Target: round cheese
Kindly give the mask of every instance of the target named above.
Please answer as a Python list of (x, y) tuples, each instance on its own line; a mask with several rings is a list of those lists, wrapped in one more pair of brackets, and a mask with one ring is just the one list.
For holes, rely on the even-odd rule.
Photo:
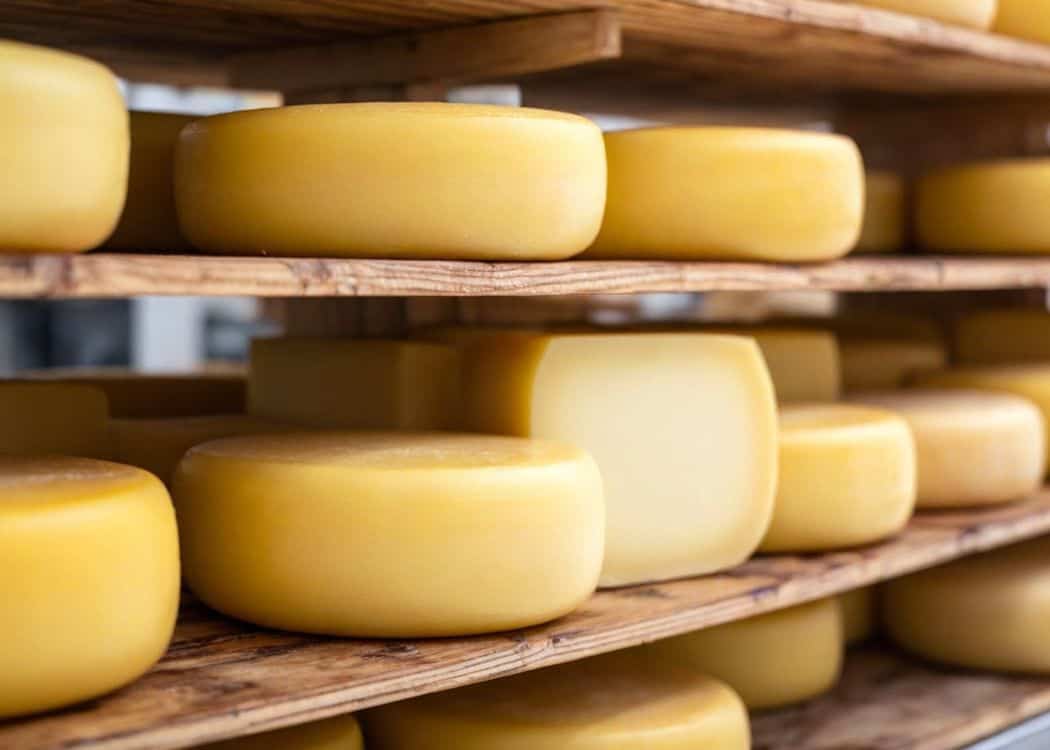
[(165, 651), (173, 631), (179, 600), (179, 556), (174, 512), (163, 484), (146, 472), (117, 464), (79, 458), (0, 457), (0, 602), (0, 694), (0, 718), (48, 710), (95, 697), (131, 682), (153, 665)]
[(969, 164), (944, 168), (927, 174), (917, 184), (917, 232), (922, 245), (933, 250), (1011, 253), (1050, 253), (1050, 218), (1042, 208), (1050, 199), (1050, 158), (1018, 158)]
[[(861, 0), (861, 4), (911, 15), (928, 17), (945, 23), (985, 30), (991, 26), (997, 10), (997, 0)], [(1020, 0), (1021, 3), (1029, 0)]]
[(960, 507), (1001, 503), (1023, 498), (1039, 489), (1046, 469), (1046, 441), (1042, 414), (1030, 400), (1009, 394), (958, 390), (916, 389), (907, 391), (868, 393), (854, 397), (855, 402), (891, 410), (907, 420), (915, 439), (918, 470), (918, 508)]
[(912, 514), (916, 498), (916, 463), (914, 443), (906, 421), (889, 411), (842, 404), (794, 405), (780, 408), (780, 468), (772, 521), (759, 549), (764, 552), (812, 552), (861, 545), (881, 540), (901, 530)]
[(1046, 0), (998, 0), (998, 10), (992, 30), (998, 33), (1044, 43), (1050, 43), (1050, 2)]
[(350, 714), (286, 728), (232, 739), (200, 746), (197, 750), (363, 750), (364, 746), (360, 728), (355, 716)]
[(123, 370), (100, 370), (72, 368), (40, 371), (33, 374), (35, 380), (94, 387), (104, 392), (108, 401), (111, 416), (121, 418), (154, 418), (239, 413), (245, 410), (246, 379), (241, 374), (152, 374), (134, 373)]
[(199, 120), (182, 131), (176, 159), (176, 198), (182, 230), (196, 247), (217, 253), (510, 260), (567, 258), (587, 248), (599, 228), (605, 200), (606, 172), (601, 133), (595, 124), (578, 116), (542, 110), (445, 103), (360, 103), (299, 106), (241, 112)]
[(639, 750), (694, 750), (704, 748), (747, 750), (750, 746), (748, 717), (739, 697), (725, 684), (687, 668), (652, 664), (632, 653), (616, 653), (380, 707), (362, 715), (370, 750)]
[(655, 642), (638, 650), (653, 662), (682, 665), (724, 681), (736, 691), (749, 709), (755, 710), (779, 707), (810, 699), (830, 689), (838, 679), (844, 650), (842, 618), (839, 604), (835, 598), (829, 598)]
[(0, 381), (0, 454), (55, 454), (108, 459), (112, 454), (112, 444), (107, 429), (108, 410), (106, 395), (98, 388), (71, 384), (17, 381)]
[(197, 118), (173, 114), (132, 112), (130, 116), (131, 146), (127, 198), (116, 229), (105, 243), (107, 248), (143, 251), (184, 251), (190, 249), (178, 226), (174, 198), (174, 149), (179, 134), (183, 127)]
[(173, 481), (187, 584), (204, 602), (227, 614), (257, 624), (296, 631), (371, 637), (437, 637), (510, 630), (554, 619), (572, 611), (594, 591), (602, 561), (604, 524), (601, 478), (592, 458), (578, 449), (560, 443), (448, 433), (350, 433), (330, 432), (229, 438), (196, 446), (182, 460)]
[(853, 645), (870, 639), (874, 634), (877, 628), (877, 594), (875, 586), (867, 586), (843, 593), (838, 598), (842, 614), (843, 632), (846, 645)]
[(1050, 630), (1050, 538), (1043, 538), (965, 559), (888, 582), (883, 601), (884, 620), (890, 636), (899, 644), (922, 657), (939, 662), (971, 668), (1016, 672), (1050, 673), (1050, 651), (1047, 647), (1047, 634)]
[(857, 146), (845, 136), (774, 129), (727, 127), (671, 127), (612, 132), (605, 135), (609, 174), (608, 199), (601, 231), (585, 257), (802, 261), (828, 260), (842, 256), (857, 243), (863, 215), (863, 167)]
[(854, 251), (858, 253), (899, 251), (904, 248), (906, 231), (905, 212), (905, 193), (904, 180), (898, 175), (891, 172), (876, 171), (867, 173), (866, 177), (864, 217), (861, 234)]
[(97, 246), (110, 234), (118, 219), (125, 198), (129, 147), (128, 116), (115, 76), (104, 66), (77, 55), (0, 39), (0, 142), (3, 146), (3, 178), (0, 182), (0, 249), (4, 252), (80, 252)]
[(947, 354), (944, 347), (939, 341), (871, 338), (842, 338), (840, 342), (840, 357), (844, 389), (849, 392), (897, 388), (908, 384), (919, 374), (944, 368), (947, 362)]
[(993, 364), (1050, 361), (1050, 314), (1045, 309), (982, 309), (965, 315), (955, 322), (954, 334), (955, 354), (958, 362), (976, 364)]

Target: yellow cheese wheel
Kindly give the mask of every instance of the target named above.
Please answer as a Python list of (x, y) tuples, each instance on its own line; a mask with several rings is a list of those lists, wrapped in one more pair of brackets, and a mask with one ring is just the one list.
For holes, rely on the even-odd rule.
[[(946, 23), (986, 30), (991, 26), (996, 14), (997, 0), (858, 0), (861, 4), (911, 15), (928, 17)], [(1003, 0), (998, 0), (1000, 6)]]
[(254, 416), (237, 414), (153, 419), (111, 419), (109, 425), (114, 460), (150, 471), (165, 482), (170, 480), (179, 461), (190, 448), (201, 443), (225, 437), (292, 431), (291, 427), (282, 423)]
[(842, 256), (853, 247), (860, 233), (863, 211), (863, 167), (857, 146), (845, 136), (774, 129), (727, 127), (672, 127), (613, 132), (605, 135), (609, 172), (608, 200), (601, 231), (585, 257), (600, 258), (733, 259), (779, 261), (820, 261)]
[(132, 112), (130, 116), (131, 147), (127, 194), (127, 198), (116, 229), (106, 242), (108, 248), (144, 251), (184, 251), (190, 248), (179, 227), (174, 203), (174, 149), (180, 130), (195, 118), (183, 115), (158, 113)]
[(0, 454), (60, 454), (96, 458), (109, 458), (113, 450), (107, 430), (108, 409), (106, 397), (102, 391), (94, 387), (57, 383), (42, 383), (19, 381), (0, 381)]
[(725, 682), (739, 694), (748, 708), (754, 710), (774, 708), (810, 699), (828, 690), (839, 678), (844, 648), (842, 618), (839, 602), (833, 597), (655, 642), (639, 649), (644, 656), (655, 662), (687, 666)]
[(84, 57), (0, 39), (0, 143), (3, 143), (3, 178), (0, 182), (0, 252), (80, 252), (100, 245), (116, 225), (125, 197), (129, 150), (128, 116), (115, 76), (108, 69)]
[(1028, 309), (993, 309), (977, 311), (963, 316), (956, 321), (954, 334), (956, 360), (963, 363), (984, 364), (1034, 362), (1050, 362), (1050, 313), (1044, 310)]
[(993, 27), (994, 32), (1050, 44), (1050, 3), (1046, 0), (998, 0), (998, 10)]
[(891, 410), (907, 420), (915, 439), (918, 469), (918, 508), (962, 507), (1007, 502), (1025, 497), (1038, 489), (1046, 472), (1046, 440), (1043, 418), (1037, 407), (1027, 399), (1009, 394), (959, 390), (916, 389), (904, 391), (867, 393), (856, 397), (856, 402)]
[(919, 181), (917, 191), (917, 232), (922, 245), (932, 250), (1013, 253), (1050, 253), (1050, 219), (1041, 207), (1050, 200), (1050, 158), (1024, 158), (983, 162), (943, 168), (927, 174)]
[(345, 715), (291, 727), (199, 746), (198, 750), (365, 750), (359, 723), (353, 715)]
[(476, 431), (563, 440), (588, 449), (601, 467), (608, 515), (602, 586), (616, 586), (708, 573), (737, 565), (753, 554), (771, 515), (776, 472), (776, 421), (774, 396), (767, 369), (754, 341), (741, 337), (710, 334), (517, 334), (484, 338), (463, 349), (466, 424)]
[(886, 586), (883, 602), (884, 621), (891, 637), (905, 648), (930, 660), (972, 668), (1018, 672), (1050, 673), (1050, 651), (1047, 647), (1047, 634), (1050, 630), (1050, 539), (1046, 537), (968, 558), (889, 582)]
[(599, 229), (605, 200), (606, 167), (600, 130), (592, 122), (574, 115), (533, 109), (440, 103), (361, 103), (300, 106), (242, 112), (201, 119), (184, 130), (176, 154), (176, 198), (182, 230), (195, 246), (213, 253), (512, 260), (566, 258), (587, 248)]
[(427, 342), (368, 339), (275, 338), (252, 341), (249, 381), (248, 410), (255, 415), (313, 426), (388, 429), (443, 429), (453, 426), (458, 418), (460, 360), (454, 347)]
[(843, 593), (838, 598), (842, 614), (843, 632), (846, 645), (853, 645), (868, 640), (876, 633), (878, 616), (877, 591), (874, 586), (867, 586)]
[(48, 710), (95, 697), (131, 682), (153, 665), (165, 651), (173, 631), (179, 598), (179, 556), (174, 513), (163, 485), (148, 473), (127, 466), (88, 459), (57, 457), (0, 457), (0, 602), (0, 704), (0, 718)]
[(923, 373), (939, 370), (947, 365), (947, 354), (944, 345), (934, 340), (863, 338), (840, 338), (839, 345), (844, 390), (851, 392), (897, 388), (907, 384)]
[(905, 212), (905, 191), (904, 180), (898, 175), (891, 172), (876, 171), (867, 173), (866, 177), (864, 217), (861, 234), (854, 251), (858, 253), (899, 251), (904, 248), (906, 231)]
[(916, 497), (916, 469), (915, 446), (907, 423), (893, 412), (844, 404), (784, 406), (780, 412), (780, 464), (773, 519), (759, 549), (765, 552), (811, 552), (867, 544), (887, 537), (901, 530), (913, 513)]
[(687, 668), (651, 664), (633, 654), (616, 653), (389, 705), (366, 712), (363, 719), (369, 750), (652, 750), (748, 750), (750, 745), (748, 717), (739, 697), (725, 684)]
[[(1026, 365), (993, 365), (965, 367), (926, 374), (918, 378), (917, 384), (937, 388), (956, 388), (1012, 394), (1029, 400), (1039, 409), (1043, 417), (1045, 435), (1050, 435), (1050, 387), (1050, 364), (1030, 364)], [(1050, 440), (1043, 440), (1047, 448), (1047, 459), (1050, 463)]]
[(593, 592), (601, 568), (604, 520), (601, 479), (593, 460), (577, 448), (552, 442), (445, 433), (368, 433), (330, 432), (229, 438), (196, 446), (181, 461), (173, 483), (187, 584), (206, 603), (227, 614), (265, 626), (325, 634), (388, 637), (438, 637), (514, 629), (554, 619), (574, 609)]

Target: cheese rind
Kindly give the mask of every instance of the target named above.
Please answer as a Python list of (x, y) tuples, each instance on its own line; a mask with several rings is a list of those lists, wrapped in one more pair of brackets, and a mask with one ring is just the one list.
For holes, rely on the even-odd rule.
[(759, 549), (764, 552), (812, 552), (867, 544), (887, 537), (903, 529), (914, 509), (916, 496), (916, 468), (914, 443), (906, 421), (889, 411), (842, 404), (784, 406), (780, 409), (779, 476), (772, 521)]
[(947, 354), (943, 345), (939, 341), (871, 338), (840, 338), (839, 342), (844, 391), (852, 392), (898, 388), (908, 384), (923, 373), (941, 369), (947, 365)]
[(985, 30), (991, 27), (997, 11), (997, 4), (1001, 6), (1003, 0), (949, 0), (861, 0), (861, 4), (910, 15), (928, 17), (945, 23)]
[(591, 121), (573, 115), (534, 109), (440, 103), (392, 103), (388, 102), (300, 106), (242, 112), (201, 119), (182, 131), (176, 157), (176, 199), (182, 230), (196, 247), (216, 253), (457, 259), (556, 260), (576, 254), (591, 244), (600, 224), (605, 201), (606, 163), (600, 131)]
[(886, 583), (883, 603), (884, 620), (889, 634), (901, 646), (930, 660), (971, 668), (1016, 672), (1050, 673), (1050, 652), (1045, 645), (1050, 613), (1050, 539), (1042, 538), (957, 561)]
[(107, 68), (82, 56), (0, 39), (0, 143), (4, 143), (3, 179), (0, 183), (0, 249), (4, 252), (81, 252), (99, 245), (115, 227), (125, 198), (129, 148), (128, 115), (116, 78)]
[(0, 454), (15, 455), (48, 454), (77, 456), (93, 458), (110, 458), (112, 451), (112, 444), (107, 429), (108, 410), (106, 397), (101, 390), (93, 387), (60, 383), (4, 381), (0, 383)]
[(370, 750), (626, 750), (694, 750), (701, 747), (722, 750), (748, 750), (750, 743), (748, 717), (739, 697), (722, 682), (676, 665), (656, 665), (629, 653), (615, 653), (384, 706), (362, 714)]
[(460, 359), (452, 346), (415, 341), (302, 338), (255, 339), (252, 343), (248, 394), (248, 411), (259, 416), (312, 426), (379, 429), (444, 429), (456, 425), (460, 406), (459, 391)]
[(866, 586), (861, 588), (850, 590), (838, 596), (842, 616), (844, 640), (847, 646), (857, 644), (870, 639), (874, 635), (878, 625), (878, 613), (877, 590), (875, 586)]
[(904, 248), (906, 231), (905, 212), (905, 187), (903, 178), (893, 172), (873, 171), (866, 174), (864, 219), (860, 236), (853, 253), (874, 253), (899, 251)]
[(998, 10), (992, 30), (998, 33), (1045, 43), (1050, 42), (1050, 3), (1045, 0), (998, 0)]
[(1046, 437), (1042, 414), (1031, 401), (1014, 395), (981, 391), (913, 389), (904, 391), (866, 393), (852, 397), (854, 402), (890, 410), (907, 420), (915, 439), (918, 469), (918, 508), (947, 508), (1004, 503), (1022, 498), (1038, 490), (1046, 471)]
[(350, 714), (313, 722), (200, 746), (197, 750), (365, 750), (360, 727), (354, 715)]
[(187, 250), (191, 247), (180, 231), (175, 209), (174, 194), (174, 154), (176, 142), (181, 129), (196, 118), (183, 115), (146, 112), (130, 112), (131, 145), (127, 197), (117, 226), (104, 245), (109, 248), (144, 251), (150, 250), (163, 251)]
[(954, 332), (955, 354), (958, 362), (970, 364), (1001, 364), (1050, 361), (1050, 314), (1046, 310), (1024, 309), (1000, 309), (996, 310), (979, 310), (963, 316), (956, 321)]
[(829, 598), (651, 643), (639, 649), (640, 654), (654, 662), (681, 665), (724, 681), (738, 693), (750, 710), (780, 707), (812, 698), (828, 690), (838, 680), (843, 656), (843, 628), (840, 606), (835, 598)]
[(768, 372), (753, 339), (712, 334), (517, 334), (484, 338), (464, 349), (464, 395), (467, 429), (493, 433), (564, 440), (589, 450), (602, 470), (608, 516), (606, 550), (601, 585), (609, 587), (709, 573), (736, 565), (749, 558), (763, 535), (771, 513), (776, 476), (776, 403)]
[(222, 612), (261, 625), (297, 631), (369, 637), (441, 637), (514, 629), (555, 619), (574, 609), (593, 592), (601, 566), (604, 524), (601, 478), (592, 459), (579, 449), (558, 443), (447, 433), (320, 432), (229, 438), (199, 445), (188, 452), (176, 472), (172, 488), (178, 515), (187, 584), (202, 600)]
[(857, 146), (845, 136), (774, 129), (727, 127), (671, 127), (612, 132), (605, 135), (609, 172), (608, 198), (601, 232), (584, 257), (601, 258), (733, 259), (779, 261), (818, 261), (841, 257), (853, 247), (860, 233), (863, 210), (863, 167)]
[(9, 717), (57, 708), (109, 692), (136, 679), (158, 660), (168, 645), (174, 626), (179, 597), (179, 557), (174, 512), (164, 487), (155, 477), (132, 467), (87, 459), (56, 457), (0, 457), (0, 602), (0, 665), (0, 717)]

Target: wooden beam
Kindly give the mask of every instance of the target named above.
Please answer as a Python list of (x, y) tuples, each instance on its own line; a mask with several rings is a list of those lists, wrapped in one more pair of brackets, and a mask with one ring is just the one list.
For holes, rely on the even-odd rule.
[(608, 9), (537, 16), (393, 36), (236, 55), (230, 60), (232, 81), (235, 86), (295, 91), (389, 85), (436, 81), (456, 83), (533, 73), (618, 57), (621, 49), (620, 27), (617, 13)]

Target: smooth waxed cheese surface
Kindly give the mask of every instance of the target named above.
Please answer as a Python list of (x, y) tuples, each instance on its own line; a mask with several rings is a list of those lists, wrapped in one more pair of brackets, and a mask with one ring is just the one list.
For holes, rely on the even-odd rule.
[(574, 115), (524, 108), (438, 103), (386, 103), (297, 106), (237, 113), (199, 120), (183, 131), (176, 155), (176, 197), (182, 230), (196, 247), (217, 253), (457, 259), (564, 259), (585, 249), (597, 233), (605, 203), (606, 167), (601, 132), (591, 121)]
[(638, 649), (640, 655), (655, 662), (679, 665), (724, 681), (738, 693), (749, 709), (755, 710), (779, 707), (812, 698), (826, 691), (838, 680), (843, 656), (843, 631), (840, 605), (834, 597), (654, 642)]
[(751, 555), (765, 530), (772, 507), (776, 470), (776, 420), (773, 388), (757, 345), (747, 338), (712, 334), (629, 333), (625, 334), (518, 334), (481, 340), (465, 348), (464, 394), (467, 428), (492, 433), (556, 439), (581, 446), (594, 456), (602, 472), (608, 516), (602, 586), (617, 586), (707, 573), (738, 565)]
[(694, 750), (702, 748), (746, 750), (750, 747), (748, 718), (739, 698), (727, 685), (695, 671), (675, 665), (657, 665), (628, 653), (615, 653), (380, 707), (362, 715), (370, 750), (616, 750)]
[(907, 420), (915, 439), (918, 469), (918, 508), (961, 507), (1001, 503), (1020, 499), (1038, 490), (1046, 471), (1046, 437), (1042, 414), (1031, 401), (1014, 395), (983, 391), (926, 389), (856, 394), (852, 401), (891, 410)]
[(0, 252), (80, 252), (97, 246), (110, 234), (118, 219), (125, 198), (129, 147), (128, 114), (116, 78), (108, 69), (82, 56), (0, 39), (0, 140), (3, 156), (3, 178), (0, 182)]
[(31, 376), (34, 380), (94, 387), (104, 392), (108, 401), (110, 416), (118, 418), (158, 418), (240, 413), (244, 411), (246, 383), (244, 375), (211, 373), (193, 374), (164, 374), (138, 373), (120, 369), (62, 368), (60, 369), (34, 371)]
[(174, 512), (162, 483), (144, 471), (117, 464), (81, 458), (0, 456), (0, 602), (0, 697), (0, 718), (57, 708), (109, 692), (139, 677), (164, 653), (173, 630), (179, 599), (179, 557)]
[(552, 442), (447, 433), (320, 432), (231, 438), (205, 443), (189, 451), (177, 470), (172, 487), (179, 519), (186, 582), (203, 601), (222, 612), (260, 625), (298, 631), (370, 637), (438, 637), (514, 629), (554, 619), (572, 611), (593, 592), (601, 568), (604, 524), (601, 478), (592, 459), (577, 448)]
[(960, 560), (888, 582), (884, 591), (883, 616), (889, 634), (901, 646), (930, 660), (971, 668), (1016, 672), (1050, 673), (1050, 651), (1047, 647), (1047, 634), (1050, 630), (1050, 539), (1042, 538)]
[(839, 339), (844, 391), (850, 392), (897, 388), (908, 384), (920, 374), (941, 369), (947, 364), (947, 354), (942, 343), (930, 340), (917, 340), (869, 338), (848, 338)]
[(864, 222), (854, 253), (882, 252), (891, 252), (903, 249), (905, 242), (905, 192), (904, 181), (899, 175), (889, 172), (876, 171), (866, 174)]
[(1002, 5), (1002, 0), (861, 0), (860, 4), (910, 15), (928, 17), (945, 23), (980, 29), (989, 29), (996, 15), (998, 5)]
[(55, 454), (107, 459), (113, 450), (107, 430), (108, 409), (106, 397), (102, 391), (93, 387), (55, 383), (43, 383), (19, 381), (0, 381), (0, 454)]
[(813, 552), (872, 543), (902, 530), (914, 510), (916, 495), (916, 463), (914, 442), (905, 419), (885, 410), (843, 404), (801, 405), (783, 406), (780, 411), (780, 465), (773, 519), (759, 549), (764, 552)]
[(838, 597), (842, 614), (843, 634), (846, 645), (853, 645), (868, 640), (875, 634), (878, 626), (878, 594), (875, 586), (867, 586), (845, 592)]
[(249, 381), (249, 411), (255, 415), (313, 426), (382, 429), (444, 429), (456, 425), (459, 409), (459, 358), (454, 347), (426, 342), (412, 341), (300, 338), (256, 339), (252, 342)]
[(1002, 364), (1032, 362), (1050, 362), (1050, 311), (1033, 309), (999, 309), (995, 310), (979, 310), (963, 316), (956, 321), (954, 331), (955, 355), (959, 362), (969, 364)]
[(998, 10), (992, 30), (998, 33), (1044, 43), (1050, 42), (1050, 3), (1046, 0), (998, 0)]
[(612, 132), (605, 135), (609, 172), (608, 198), (602, 229), (585, 257), (602, 258), (731, 259), (781, 261), (818, 261), (841, 257), (853, 247), (860, 233), (863, 210), (863, 167), (858, 149), (851, 139), (836, 135), (771, 129), (731, 127), (668, 127)]
[(362, 735), (358, 722), (353, 715), (345, 715), (300, 725), (200, 746), (197, 750), (364, 750)]

